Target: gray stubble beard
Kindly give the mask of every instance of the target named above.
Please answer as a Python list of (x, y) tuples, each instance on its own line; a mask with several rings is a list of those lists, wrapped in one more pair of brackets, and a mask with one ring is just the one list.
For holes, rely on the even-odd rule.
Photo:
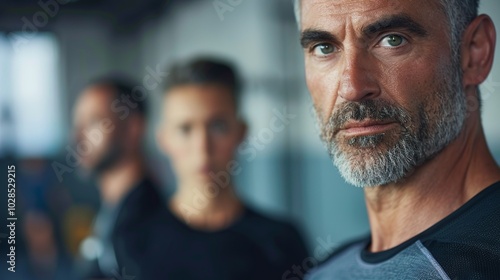
[[(458, 62), (454, 61), (451, 65), (443, 70), (435, 97), (419, 104), (417, 114), (412, 115), (404, 109), (382, 100), (362, 100), (358, 102), (343, 103), (335, 111), (326, 124), (323, 124), (316, 109), (317, 118), (321, 131), (321, 138), (326, 147), (333, 162), (346, 182), (358, 187), (368, 187), (385, 185), (402, 181), (413, 171), (418, 167), (435, 156), (454, 140), (458, 137), (463, 127), (467, 113), (465, 91), (461, 86), (462, 76)], [(360, 121), (368, 118), (381, 121), (388, 120), (396, 121), (400, 127), (400, 132), (396, 140), (386, 133), (373, 135), (353, 137), (348, 139), (339, 139), (337, 132), (341, 126), (350, 120)], [(438, 102), (435, 105), (429, 102)]]

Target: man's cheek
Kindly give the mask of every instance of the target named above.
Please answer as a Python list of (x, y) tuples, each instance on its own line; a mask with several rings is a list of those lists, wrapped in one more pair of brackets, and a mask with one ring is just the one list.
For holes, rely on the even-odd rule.
[(392, 75), (386, 76), (379, 79), (379, 83), (382, 94), (381, 93), (381, 98), (385, 99), (391, 103), (395, 105), (400, 107), (407, 108), (412, 107), (415, 101), (421, 100), (420, 92), (424, 90), (421, 83), (415, 80), (415, 75), (409, 75), (406, 73), (400, 73)]
[(177, 161), (182, 162), (187, 161), (190, 157), (190, 150), (182, 147), (178, 147), (180, 148), (174, 148), (172, 151), (172, 157)]
[(324, 87), (320, 80), (315, 77), (310, 76), (308, 77), (307, 78), (307, 85), (313, 102), (316, 107), (320, 106), (321, 105), (325, 95), (321, 92), (325, 91)]
[(338, 96), (337, 88), (327, 87), (325, 87), (325, 89), (319, 97), (318, 100), (317, 108), (319, 108), (320, 112), (323, 122), (327, 122), (333, 115), (337, 107), (338, 109), (339, 105), (341, 105), (343, 99)]

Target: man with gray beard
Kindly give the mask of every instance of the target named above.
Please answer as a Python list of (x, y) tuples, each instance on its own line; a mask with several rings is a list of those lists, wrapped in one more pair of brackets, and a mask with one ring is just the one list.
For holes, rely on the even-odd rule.
[(492, 20), (486, 15), (478, 15), (478, 0), (294, 0), (305, 57), (306, 77), (321, 129), (321, 138), (343, 178), (350, 184), (364, 188), (371, 231), (371, 236), (346, 244), (306, 277), (311, 280), (328, 279), (498, 279), (500, 272), (500, 171), (487, 146), (481, 122), (480, 111), (467, 105), (481, 103), (478, 86), (486, 80), (492, 66), (497, 34)]

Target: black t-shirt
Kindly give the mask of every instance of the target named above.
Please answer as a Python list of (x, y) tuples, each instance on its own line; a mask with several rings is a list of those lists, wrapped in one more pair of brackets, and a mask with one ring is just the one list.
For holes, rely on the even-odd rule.
[(176, 217), (165, 207), (164, 211), (160, 212), (146, 220), (140, 227), (130, 231), (125, 241), (130, 256), (137, 256), (121, 264), (126, 270), (128, 275), (136, 277), (135, 279), (152, 279), (193, 280), (197, 279), (210, 280), (223, 280), (227, 279), (252, 280), (281, 279), (283, 274), (294, 265), (301, 264), (308, 255), (302, 239), (296, 229), (290, 224), (265, 217), (246, 207), (240, 218), (227, 228), (213, 232), (200, 231), (190, 227)]
[(94, 225), (94, 236), (100, 241), (102, 248), (102, 252), (100, 258), (83, 263), (81, 269), (79, 279), (108, 279), (116, 276), (120, 269), (119, 265), (124, 259), (128, 259), (126, 244), (119, 242), (127, 235), (130, 230), (138, 227), (146, 217), (153, 215), (166, 206), (163, 203), (163, 197), (153, 180), (147, 177), (143, 177), (132, 189), (115, 207), (109, 208), (102, 207)]
[(467, 280), (500, 279), (500, 181), (484, 190), (448, 216), (428, 229), (398, 246), (383, 252), (371, 253), (367, 250), (370, 241), (370, 237), (347, 244), (335, 252), (319, 267), (311, 271), (306, 279), (311, 280), (336, 279), (434, 279), (462, 279)]

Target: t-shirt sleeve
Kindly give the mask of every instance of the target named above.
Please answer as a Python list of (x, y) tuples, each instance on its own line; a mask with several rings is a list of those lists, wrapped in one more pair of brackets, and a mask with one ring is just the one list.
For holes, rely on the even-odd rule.
[(449, 243), (433, 241), (429, 241), (424, 244), (436, 260), (451, 279), (470, 279), (474, 280), (493, 279), (497, 279), (500, 275), (500, 257), (499, 252), (495, 252), (486, 248), (480, 248), (476, 246), (472, 246), (467, 244), (455, 243)]

